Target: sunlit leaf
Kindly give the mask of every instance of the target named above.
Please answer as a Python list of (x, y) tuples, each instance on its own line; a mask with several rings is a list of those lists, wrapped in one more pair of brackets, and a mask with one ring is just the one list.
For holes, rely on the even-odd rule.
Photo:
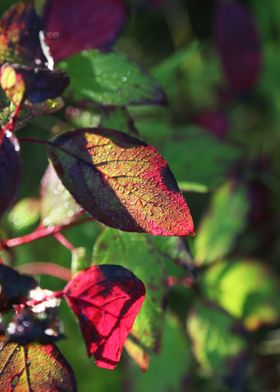
[(53, 58), (58, 61), (70, 56), (83, 50), (92, 48), (101, 49), (108, 49), (114, 42), (126, 18), (126, 8), (124, 0), (90, 0), (80, 0), (78, 8), (75, 0), (47, 0), (43, 16), (44, 29), (46, 38), (46, 42), (50, 48)]
[(131, 363), (125, 375), (131, 386), (131, 392), (142, 392), (146, 390), (165, 392), (181, 392), (189, 390), (188, 385), (188, 377), (190, 376), (192, 360), (190, 349), (190, 343), (188, 338), (177, 320), (169, 314), (163, 325), (164, 330), (163, 335), (163, 339), (160, 353), (151, 355), (149, 370), (144, 374)]
[(0, 82), (1, 86), (5, 93), (8, 99), (13, 103), (15, 107), (21, 104), (24, 96), (26, 86), (23, 78), (21, 74), (16, 71), (15, 67), (10, 65), (6, 63), (7, 64), (3, 64), (0, 70)]
[(105, 129), (82, 129), (62, 134), (54, 139), (49, 149), (49, 155), (60, 178), (77, 202), (95, 218), (106, 225), (126, 231), (139, 232), (145, 232), (155, 235), (175, 236), (194, 235), (193, 224), (189, 209), (166, 162), (154, 148), (135, 138), (117, 131)]
[(224, 307), (230, 313), (234, 316), (242, 319), (247, 328), (253, 330), (265, 324), (271, 324), (279, 321), (279, 314), (280, 308), (278, 299), (279, 295), (279, 283), (276, 277), (271, 274), (265, 265), (257, 261), (247, 260), (229, 260), (213, 266), (209, 269), (203, 277), (203, 289), (209, 298)]
[(69, 305), (77, 316), (79, 320), (80, 326), (86, 343), (88, 355), (95, 357), (97, 366), (109, 369), (114, 369), (119, 361), (124, 343), (145, 298), (145, 288), (142, 282), (131, 272), (127, 269), (120, 266), (108, 265), (94, 266), (78, 273), (67, 285), (64, 290), (64, 294)]
[(246, 350), (246, 340), (238, 332), (238, 324), (223, 310), (213, 305), (200, 302), (196, 302), (187, 319), (187, 329), (192, 341), (193, 352), (202, 369), (206, 373), (216, 373), (225, 374), (226, 368), (230, 363), (236, 357)]
[(61, 181), (57, 175), (51, 163), (46, 170), (41, 181), (40, 195), (41, 194), (40, 202), (41, 216), (42, 222), (44, 226), (60, 225), (64, 225), (69, 223), (73, 221), (79, 217), (82, 211), (81, 207), (77, 204), (71, 195), (63, 185)]
[(0, 344), (0, 362), (1, 388), (3, 391), (26, 392), (54, 391), (69, 392), (73, 392), (77, 391), (75, 378), (71, 368), (56, 346), (51, 344), (45, 345), (35, 344), (21, 345), (14, 343), (8, 343), (3, 340)]
[(34, 198), (24, 198), (17, 202), (8, 215), (8, 220), (11, 226), (14, 230), (19, 231), (26, 229), (33, 225), (39, 220), (40, 206), (39, 200)]
[(124, 346), (129, 356), (132, 358), (142, 371), (146, 371), (149, 367), (150, 355), (141, 347), (139, 343), (129, 338), (126, 341)]
[(221, 59), (225, 74), (231, 89), (237, 93), (245, 91), (256, 83), (260, 74), (262, 63), (262, 59), (260, 47), (260, 39), (256, 24), (246, 7), (236, 2), (226, 2), (224, 3), (218, 3), (215, 15), (214, 23), (215, 27), (215, 38), (218, 51)]
[(17, 271), (7, 266), (0, 264), (0, 311), (5, 311), (12, 307), (13, 304), (18, 304), (27, 299), (28, 294), (30, 290), (35, 288), (39, 284), (30, 276), (18, 273)]
[[(161, 146), (161, 152), (170, 164), (171, 169), (174, 173), (178, 181), (184, 181), (188, 183), (194, 183), (209, 188), (213, 188), (223, 182), (238, 160), (241, 156), (241, 150), (226, 143), (223, 143), (216, 138), (205, 131), (195, 127), (184, 128), (176, 129), (176, 142), (172, 139), (168, 139), (164, 141)], [(198, 157), (203, 157), (203, 159), (198, 159)]]
[(215, 192), (211, 202), (209, 210), (203, 218), (199, 228), (197, 237), (195, 239), (195, 260), (197, 264), (202, 264), (209, 263), (222, 258), (229, 253), (238, 237), (246, 226), (246, 218), (249, 208), (249, 201), (244, 186), (228, 182)]
[(167, 289), (164, 260), (156, 250), (149, 242), (147, 236), (133, 233), (125, 233), (110, 229), (106, 229), (99, 237), (94, 247), (93, 258), (93, 262), (99, 264), (114, 264), (121, 265), (129, 269), (137, 275), (143, 282), (146, 288), (146, 299), (140, 311), (133, 328), (132, 333), (133, 335), (144, 349), (149, 350), (157, 351), (160, 345), (161, 334), (165, 310), (165, 305), (167, 294)]
[(147, 104), (162, 104), (165, 100), (163, 92), (156, 80), (147, 74), (136, 64), (130, 61), (122, 54), (112, 52), (108, 53), (103, 53), (96, 51), (86, 51), (69, 59), (61, 65), (62, 69), (66, 71), (69, 75), (71, 80), (70, 91), (76, 99), (83, 99), (88, 98), (104, 105), (113, 105), (115, 106)]
[(39, 17), (37, 16), (33, 5), (33, 1), (28, 0), (17, 3), (7, 10), (0, 20), (0, 64), (5, 62), (32, 65), (44, 65), (46, 60), (41, 48), (39, 33), (41, 29), (41, 25)]
[(0, 132), (0, 217), (11, 205), (15, 199), (19, 184), (20, 170), (20, 166), (19, 145), (17, 141), (16, 137), (9, 132), (6, 133)]

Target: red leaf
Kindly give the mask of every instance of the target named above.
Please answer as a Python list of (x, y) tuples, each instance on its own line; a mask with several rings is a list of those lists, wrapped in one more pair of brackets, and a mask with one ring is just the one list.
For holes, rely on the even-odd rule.
[(154, 235), (171, 236), (194, 235), (193, 221), (188, 207), (166, 162), (155, 148), (135, 138), (121, 132), (107, 129), (96, 129), (83, 129), (65, 133), (55, 138), (49, 150), (50, 157), (60, 179), (78, 203), (96, 219), (109, 226), (131, 232), (146, 232)]
[(64, 290), (64, 294), (69, 305), (77, 316), (79, 320), (81, 329), (86, 343), (88, 354), (90, 356), (94, 355), (97, 366), (109, 369), (115, 368), (120, 359), (124, 343), (128, 335), (131, 330), (135, 319), (140, 309), (145, 297), (145, 288), (142, 282), (131, 272), (124, 267), (112, 265), (102, 265), (100, 266), (94, 266), (79, 273), (68, 283)]
[(0, 131), (0, 216), (10, 207), (14, 200), (18, 187), (19, 183), (20, 171), (20, 166), (19, 145), (17, 140), (15, 136), (9, 131), (5, 133), (2, 131)]
[(220, 54), (225, 75), (233, 92), (238, 93), (245, 91), (253, 86), (258, 79), (261, 69), (262, 58), (260, 48), (260, 39), (256, 24), (245, 7), (240, 4), (227, 2), (219, 4), (216, 10), (214, 23), (215, 25), (215, 38), (218, 50)]
[(75, 0), (48, 0), (44, 12), (43, 18), (45, 35), (47, 44), (55, 61), (59, 61), (83, 50), (92, 48), (101, 49), (105, 49), (111, 46), (124, 22), (126, 15), (126, 8), (123, 0), (79, 0), (79, 3)]

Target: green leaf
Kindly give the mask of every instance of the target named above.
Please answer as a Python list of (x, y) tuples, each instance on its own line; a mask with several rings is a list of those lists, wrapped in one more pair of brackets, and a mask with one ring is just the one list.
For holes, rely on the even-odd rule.
[(220, 141), (213, 136), (197, 127), (182, 128), (176, 129), (176, 140), (165, 140), (160, 149), (161, 153), (170, 164), (171, 169), (178, 181), (182, 181), (190, 183), (195, 183), (197, 187), (201, 185), (202, 189), (209, 188), (213, 188), (222, 183), (226, 178), (232, 167), (240, 157), (242, 153), (238, 149)]
[(164, 305), (167, 293), (167, 288), (165, 275), (164, 262), (161, 256), (150, 245), (145, 235), (130, 233), (125, 233), (110, 229), (106, 229), (96, 241), (93, 252), (93, 259), (95, 264), (112, 264), (121, 265), (132, 271), (137, 277), (143, 281), (147, 291), (146, 298), (135, 322), (132, 332), (133, 336), (137, 339), (143, 348), (149, 350), (157, 350), (159, 346), (164, 315)]
[(187, 320), (187, 329), (192, 341), (193, 352), (202, 369), (206, 374), (217, 373), (224, 374), (227, 365), (246, 348), (246, 342), (241, 336), (234, 332), (234, 320), (223, 310), (212, 304), (207, 304), (197, 301), (192, 310), (189, 314)]
[(264, 324), (270, 324), (279, 320), (279, 313), (280, 309), (279, 300), (279, 283), (275, 276), (271, 274), (265, 265), (257, 261), (247, 260), (229, 260), (213, 266), (204, 274), (202, 282), (204, 292), (211, 300), (216, 302), (223, 307), (234, 316), (242, 319), (245, 325), (248, 329), (253, 330)]
[(14, 230), (19, 231), (24, 230), (35, 224), (39, 220), (40, 214), (40, 204), (38, 199), (32, 198), (24, 198), (17, 202), (10, 212), (8, 214), (8, 220), (11, 226)]
[(152, 354), (150, 362), (149, 370), (144, 374), (132, 363), (127, 377), (131, 386), (131, 392), (155, 391), (164, 392), (182, 392), (186, 390), (186, 378), (189, 374), (192, 361), (189, 340), (177, 320), (169, 314), (165, 321), (161, 350), (159, 354)]
[(233, 246), (237, 237), (246, 226), (246, 217), (249, 208), (249, 204), (245, 188), (241, 185), (237, 185), (231, 182), (228, 182), (218, 189), (214, 194), (211, 202), (209, 211), (204, 217), (198, 229), (198, 234), (194, 241), (195, 256), (195, 260), (198, 265), (209, 263), (220, 259), (229, 253)]
[(89, 50), (81, 53), (72, 57), (61, 64), (61, 68), (65, 70), (69, 75), (71, 80), (70, 90), (76, 99), (91, 99), (104, 105), (135, 105), (148, 103), (153, 104), (161, 104), (164, 100), (164, 94), (155, 79), (147, 74), (136, 64), (128, 60), (124, 55), (117, 53), (102, 53), (95, 50)]

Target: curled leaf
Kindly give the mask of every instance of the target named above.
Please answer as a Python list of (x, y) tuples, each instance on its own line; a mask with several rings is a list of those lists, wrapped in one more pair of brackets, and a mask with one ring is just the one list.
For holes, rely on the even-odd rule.
[(142, 282), (131, 272), (125, 268), (120, 266), (107, 265), (95, 266), (78, 273), (67, 285), (64, 290), (64, 294), (69, 305), (77, 316), (79, 320), (80, 325), (86, 344), (89, 357), (94, 355), (97, 366), (109, 369), (115, 368), (120, 359), (124, 343), (128, 335), (131, 330), (135, 319), (140, 309), (145, 297), (145, 288)]
[(1, 391), (28, 392), (54, 391), (67, 392), (73, 392), (77, 391), (75, 378), (72, 370), (69, 365), (56, 346), (52, 344), (45, 345), (35, 344), (22, 345), (14, 343), (9, 343), (2, 340), (0, 344)]
[(46, 42), (50, 49), (52, 57), (57, 61), (61, 60), (83, 50), (91, 48), (108, 48), (115, 40), (126, 18), (126, 8), (123, 0), (90, 0), (80, 0), (78, 8), (76, 0), (47, 0), (44, 12), (43, 19)]
[(0, 64), (5, 62), (29, 65), (42, 65), (47, 61), (43, 53), (39, 37), (39, 33), (42, 29), (40, 19), (36, 13), (34, 8), (33, 1), (27, 0), (26, 1), (17, 3), (9, 8), (0, 20)]
[(146, 232), (154, 235), (177, 236), (194, 235), (194, 230), (192, 218), (188, 207), (166, 162), (161, 156), (156, 149), (135, 138), (117, 131), (106, 129), (82, 129), (62, 134), (55, 138), (49, 148), (49, 155), (60, 178), (77, 202), (95, 218), (106, 225), (126, 231), (137, 232)]

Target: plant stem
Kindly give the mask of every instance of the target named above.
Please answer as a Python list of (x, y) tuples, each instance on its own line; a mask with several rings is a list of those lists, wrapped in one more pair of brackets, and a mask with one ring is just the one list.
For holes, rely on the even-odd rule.
[(18, 270), (22, 273), (30, 274), (35, 275), (50, 275), (65, 281), (69, 281), (71, 278), (71, 271), (68, 269), (59, 265), (53, 263), (45, 262), (34, 262), (32, 263), (27, 263), (23, 265), (18, 267)]
[(6, 240), (2, 240), (0, 243), (0, 249), (3, 248), (11, 248), (26, 244), (45, 237), (51, 236), (62, 231), (62, 230), (79, 225), (83, 223), (88, 222), (93, 220), (93, 218), (89, 217), (87, 217), (83, 219), (78, 221), (72, 222), (66, 225), (56, 226), (51, 226), (46, 228), (41, 226), (41, 225), (33, 232), (29, 234), (22, 236), (13, 238)]
[(76, 250), (75, 246), (70, 242), (69, 242), (61, 232), (57, 232), (59, 233), (54, 233), (54, 235), (53, 235), (56, 240), (67, 249), (71, 251), (71, 252)]

